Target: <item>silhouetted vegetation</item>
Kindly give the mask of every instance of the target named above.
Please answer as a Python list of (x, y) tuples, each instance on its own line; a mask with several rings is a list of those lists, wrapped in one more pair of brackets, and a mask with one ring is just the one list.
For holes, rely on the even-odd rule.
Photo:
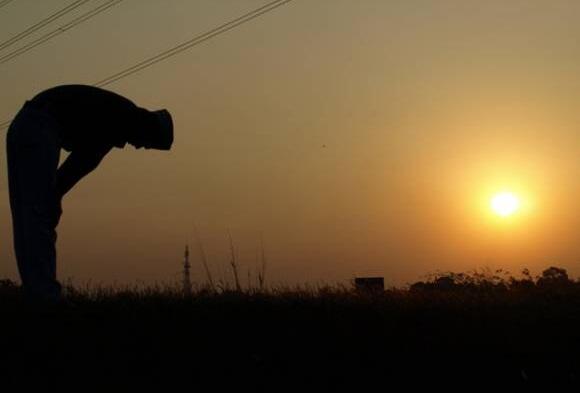
[(0, 280), (0, 303), (3, 363), (0, 372), (4, 386), (67, 388), (131, 389), (157, 387), (174, 390), (184, 383), (195, 390), (211, 384), (213, 391), (231, 388), (265, 391), (361, 389), (374, 383), (387, 387), (403, 382), (408, 389), (418, 385), (470, 387), (523, 387), (547, 383), (551, 385), (576, 385), (580, 376), (580, 282), (570, 278), (565, 269), (550, 267), (535, 277), (527, 269), (515, 278), (509, 272), (484, 270), (465, 273), (437, 273), (404, 289), (391, 288), (379, 293), (354, 290), (350, 287), (330, 286), (233, 290), (225, 286), (198, 288), (190, 296), (171, 286), (120, 288), (66, 286), (66, 303), (51, 307), (27, 305), (19, 296), (17, 285), (7, 280)]
[(431, 291), (455, 291), (463, 293), (472, 292), (498, 292), (503, 293), (507, 292), (538, 291), (544, 289), (549, 289), (552, 291), (561, 291), (580, 290), (580, 281), (570, 279), (565, 269), (556, 267), (550, 267), (544, 270), (540, 276), (533, 277), (528, 269), (524, 269), (521, 273), (521, 278), (516, 278), (510, 275), (510, 273), (501, 269), (494, 271), (486, 269), (469, 273), (459, 273), (449, 272), (432, 274), (427, 281), (420, 281), (413, 284), (409, 287), (411, 292)]

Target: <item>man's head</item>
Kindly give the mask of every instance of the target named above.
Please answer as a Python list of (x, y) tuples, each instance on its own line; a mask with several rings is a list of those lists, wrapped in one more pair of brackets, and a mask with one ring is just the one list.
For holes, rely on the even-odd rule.
[(173, 122), (170, 114), (167, 110), (163, 109), (152, 112), (152, 123), (147, 127), (145, 127), (141, 130), (136, 135), (132, 135), (128, 142), (138, 149), (142, 147), (147, 149), (170, 150), (173, 140)]

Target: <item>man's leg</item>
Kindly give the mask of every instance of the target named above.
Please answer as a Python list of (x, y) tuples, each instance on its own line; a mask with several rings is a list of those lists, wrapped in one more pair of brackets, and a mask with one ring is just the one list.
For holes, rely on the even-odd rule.
[(60, 149), (53, 133), (50, 128), (51, 124), (42, 116), (31, 113), (24, 113), (17, 117), (11, 126), (7, 140), (7, 153), (9, 177), (9, 190), (13, 222), (14, 244), (18, 267), (25, 293), (31, 297), (49, 300), (58, 300), (61, 288), (56, 278), (56, 233), (55, 228), (57, 221), (55, 220), (57, 204), (55, 184), (56, 170), (58, 166)]

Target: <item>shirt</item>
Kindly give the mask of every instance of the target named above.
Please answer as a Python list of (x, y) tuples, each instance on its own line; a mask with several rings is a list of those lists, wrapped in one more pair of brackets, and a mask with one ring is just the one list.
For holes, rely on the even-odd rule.
[(43, 91), (30, 100), (33, 105), (43, 108), (59, 125), (59, 135), (62, 148), (68, 151), (98, 149), (106, 146), (122, 148), (135, 135), (140, 132), (145, 132), (156, 124), (155, 116), (151, 111), (137, 106), (131, 100), (112, 92), (96, 87), (84, 85), (62, 85)]

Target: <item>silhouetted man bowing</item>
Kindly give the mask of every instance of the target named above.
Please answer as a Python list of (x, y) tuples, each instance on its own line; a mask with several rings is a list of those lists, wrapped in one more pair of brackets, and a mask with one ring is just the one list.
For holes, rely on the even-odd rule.
[[(131, 101), (117, 94), (95, 87), (80, 85), (66, 85), (52, 88), (40, 93), (25, 103), (12, 122), (7, 135), (7, 153), (10, 201), (13, 224), (14, 247), (20, 276), (25, 294), (34, 299), (56, 301), (60, 298), (61, 287), (56, 277), (56, 229), (62, 212), (61, 199), (82, 178), (96, 168), (106, 154), (114, 147), (122, 148), (128, 143), (138, 148), (169, 150), (173, 142), (173, 125), (171, 116), (167, 110), (150, 111), (137, 106)], [(61, 147), (71, 153), (58, 168)]]

